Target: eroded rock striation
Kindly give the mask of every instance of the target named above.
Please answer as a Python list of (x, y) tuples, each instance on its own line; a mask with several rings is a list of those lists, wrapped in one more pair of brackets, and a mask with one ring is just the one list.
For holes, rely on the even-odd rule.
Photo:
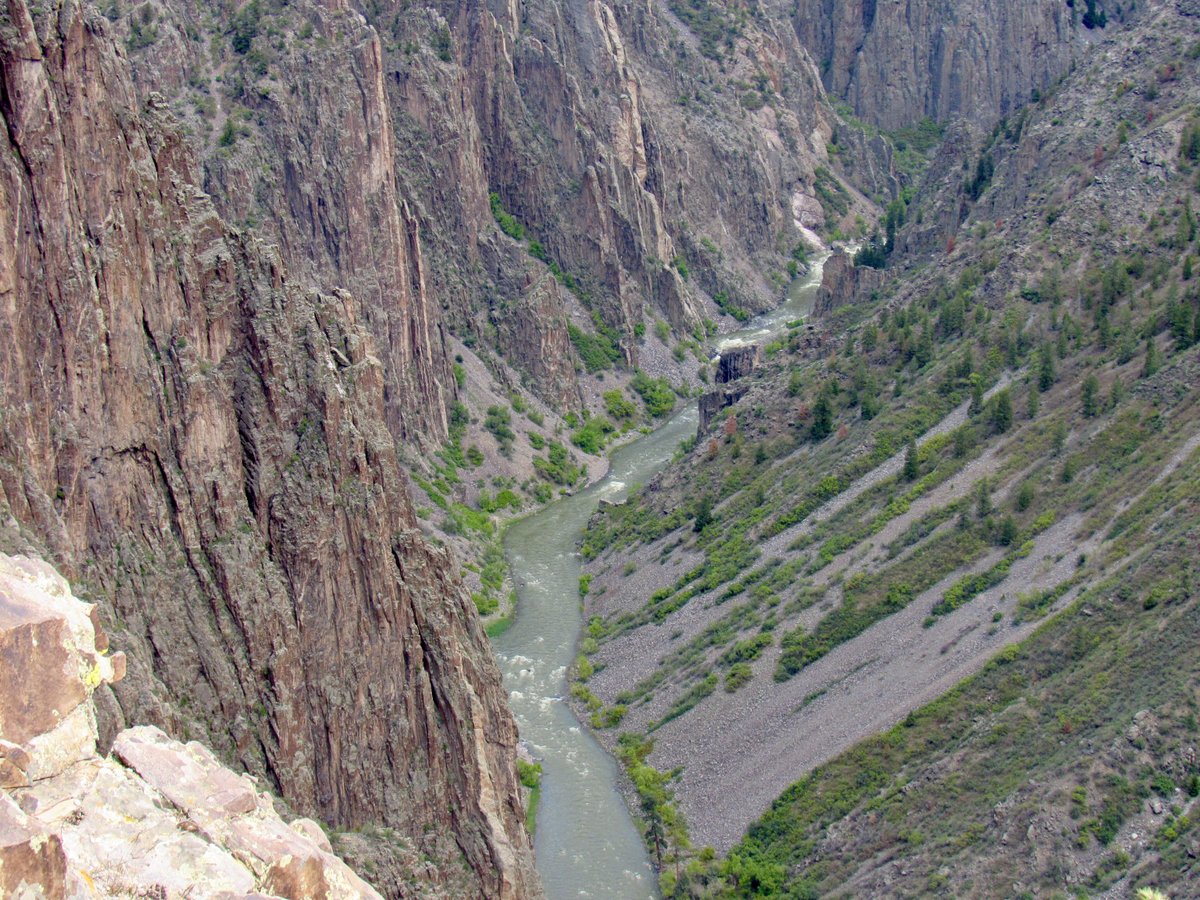
[[(577, 410), (582, 401), (567, 325), (593, 331), (596, 318), (618, 335), (623, 363), (638, 366), (643, 354), (635, 329), (661, 319), (687, 334), (718, 313), (714, 297), (752, 311), (775, 305), (791, 251), (801, 239), (792, 222), (794, 197), (808, 198), (814, 226), (847, 224), (871, 205), (861, 197), (826, 212), (814, 197), (818, 170), (841, 166), (827, 147), (835, 125), (815, 68), (784, 13), (771, 9), (752, 19), (713, 4), (731, 39), (717, 54), (664, 4), (617, 2), (449, 2), (351, 5), (299, 0), (281, 9), (253, 4), (229, 21), (214, 21), (207, 3), (164, 0), (150, 36), (133, 8), (113, 16), (130, 43), (138, 91), (170, 96), (206, 172), (204, 185), (228, 221), (253, 221), (277, 242), (286, 264), (326, 290), (344, 285), (373, 308), (364, 321), (385, 353), (395, 336), (376, 300), (404, 294), (431, 336), (384, 358), (387, 372), (424, 352), (437, 372), (444, 330), (503, 357), (548, 404)], [(848, 143), (843, 154), (888, 164), (885, 146), (855, 148)], [(496, 210), (511, 218), (505, 231), (496, 227)], [(888, 185), (886, 172), (871, 180), (871, 190)]]
[(795, 6), (795, 29), (821, 68), (823, 82), (830, 91), (846, 98), (859, 116), (888, 129), (903, 128), (927, 117), (944, 122), (959, 115), (986, 125), (1028, 101), (1033, 90), (1043, 90), (1070, 68), (1073, 59), (1090, 43), (1092, 30), (1082, 25), (1081, 12), (1058, 0), (1027, 0), (998, 4), (949, 0), (803, 0)]
[(447, 890), (467, 895), (520, 896), (538, 892), (513, 763), (516, 732), (486, 640), (448, 557), (420, 537), (397, 460), (387, 376), (360, 297), (298, 287), (277, 255), (249, 233), (226, 225), (198, 184), (188, 151), (160, 97), (140, 104), (107, 20), (75, 0), (38, 8), (15, 0), (0, 15), (0, 116), (0, 296), (0, 515), (3, 548), (42, 553), (102, 604), (102, 615), (129, 660), (129, 677), (97, 696), (106, 741), (129, 722), (147, 723), (179, 738), (200, 738), (226, 760), (264, 779), (292, 808), (341, 828), (385, 824), (434, 859)]
[(827, 315), (842, 305), (854, 302), (856, 298), (862, 298), (884, 283), (885, 277), (884, 271), (866, 266), (856, 266), (852, 255), (839, 248), (832, 253), (825, 264), (822, 275), (822, 283), (818, 289), (814, 305), (814, 314), (818, 316)]

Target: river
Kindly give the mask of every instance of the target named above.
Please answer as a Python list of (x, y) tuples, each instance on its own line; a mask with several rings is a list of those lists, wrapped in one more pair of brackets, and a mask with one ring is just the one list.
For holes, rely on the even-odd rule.
[[(631, 485), (644, 483), (664, 467), (682, 440), (696, 431), (697, 405), (689, 402), (660, 428), (613, 452), (608, 475), (578, 494), (558, 501), (509, 526), (504, 543), (518, 597), (516, 620), (507, 631), (492, 640), (522, 738), (544, 769), (535, 838), (537, 865), (549, 900), (584, 897), (638, 900), (657, 896), (657, 881), (638, 831), (616, 787), (618, 764), (580, 724), (565, 700), (567, 668), (575, 658), (583, 617), (578, 590), (581, 565), (577, 548), (584, 527), (602, 499), (621, 501)], [(805, 277), (793, 281), (784, 304), (720, 339), (713, 351), (769, 339), (811, 312), (825, 259), (822, 254)]]

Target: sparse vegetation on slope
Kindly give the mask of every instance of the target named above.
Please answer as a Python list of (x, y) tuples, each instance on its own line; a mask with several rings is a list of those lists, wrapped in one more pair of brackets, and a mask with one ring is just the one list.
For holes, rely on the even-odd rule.
[[(1105, 55), (977, 140), (954, 166), (935, 159), (926, 189), (892, 217), (885, 244), (907, 249), (894, 266), (880, 238), (878, 261), (900, 275), (869, 296), (830, 310), (817, 333), (796, 331), (767, 348), (766, 363), (657, 484), (592, 520), (582, 550), (606, 595), (585, 650), (595, 702), (621, 705), (624, 733), (656, 738), (648, 762), (675, 774), (674, 801), (692, 826), (663, 877), (667, 893), (761, 895), (988, 893), (990, 883), (1030, 890), (1181, 884), (1194, 875), (1177, 842), (1193, 817), (1183, 796), (1198, 773), (1194, 759), (1179, 761), (1193, 737), (1199, 680), (1191, 659), (1170, 680), (1154, 676), (1194, 635), (1197, 462), (1200, 296), (1194, 272), (1198, 180), (1191, 152), (1197, 63), (1169, 38), (1177, 14), (1165, 11), (1105, 46)], [(928, 707), (891, 706), (901, 725), (861, 744), (832, 745), (805, 734), (806, 715), (829, 725), (827, 694), (870, 701), (869, 674), (926, 637), (940, 634), (948, 672), (982, 671)], [(816, 766), (738, 843), (730, 839), (791, 780)], [(1000, 821), (1036, 825), (1038, 840), (1004, 839)], [(1130, 725), (1144, 722), (1157, 736), (1124, 751)], [(707, 860), (690, 845), (712, 841), (731, 853), (723, 861)], [(1062, 126), (1069, 109), (1093, 122), (1086, 132)], [(1163, 836), (1131, 845), (1122, 827)], [(700, 814), (728, 797), (722, 822)], [(848, 707), (885, 722), (888, 710)], [(1138, 62), (1118, 74), (1113, 58)], [(795, 757), (792, 777), (776, 760)]]

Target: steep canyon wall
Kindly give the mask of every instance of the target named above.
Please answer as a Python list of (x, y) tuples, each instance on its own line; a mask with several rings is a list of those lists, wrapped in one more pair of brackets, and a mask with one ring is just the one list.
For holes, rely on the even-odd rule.
[(294, 809), (343, 828), (382, 823), (430, 853), (447, 879), (465, 893), (516, 896), (538, 892), (513, 763), (516, 734), (494, 661), (448, 556), (421, 539), (402, 484), (387, 397), (386, 356), (365, 326), (370, 298), (298, 286), (278, 257), (251, 234), (225, 224), (195, 180), (189, 154), (160, 98), (139, 103), (107, 21), (75, 0), (39, 10), (13, 0), (1, 19), (0, 296), (7, 327), (0, 332), (0, 500), (5, 548), (47, 555), (102, 609), (115, 643), (128, 654), (130, 673), (100, 709), (108, 733), (128, 722), (155, 724), (180, 737), (201, 737), (230, 760), (264, 777)]

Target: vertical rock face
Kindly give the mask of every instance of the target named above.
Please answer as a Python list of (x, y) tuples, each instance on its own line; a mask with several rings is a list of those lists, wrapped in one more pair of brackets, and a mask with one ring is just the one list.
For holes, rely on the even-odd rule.
[[(209, 5), (189, 0), (163, 0), (150, 39), (135, 10), (116, 18), (128, 37), (139, 91), (167, 94), (192, 129), (191, 144), (205, 164), (206, 188), (227, 220), (257, 222), (277, 240), (287, 266), (324, 289), (347, 285), (369, 313), (361, 317), (378, 341), (386, 368), (413, 382), (411, 406), (437, 394), (422, 378), (444, 372), (440, 328), (505, 357), (544, 399), (561, 408), (581, 403), (566, 322), (589, 327), (593, 313), (621, 335), (627, 363), (638, 363), (637, 325), (658, 317), (689, 333), (717, 311), (710, 299), (721, 293), (746, 309), (762, 310), (776, 303), (791, 249), (801, 240), (792, 223), (792, 196), (815, 196), (815, 170), (831, 165), (826, 146), (833, 130), (815, 66), (795, 39), (788, 12), (772, 8), (739, 24), (733, 11), (721, 9), (736, 39), (719, 60), (701, 52), (696, 35), (663, 4), (606, 0), (572, 0), (363, 4), (361, 15), (343, 4), (297, 0), (284, 6), (252, 5), (215, 20)], [(389, 303), (411, 309), (418, 337), (399, 347)], [(493, 220), (492, 194), (525, 232), (518, 241), (502, 235)], [(409, 376), (399, 364), (429, 362)]]
[(226, 758), (268, 779), (289, 805), (341, 827), (387, 824), (427, 851), (462, 893), (515, 896), (537, 892), (513, 764), (515, 730), (489, 649), (447, 557), (420, 539), (397, 464), (389, 378), (352, 294), (298, 289), (275, 254), (223, 222), (196, 183), (187, 152), (160, 100), (139, 104), (106, 22), (74, 0), (37, 8), (12, 0), (0, 15), (0, 320), (0, 536), (7, 547), (41, 548), (105, 607), (129, 661), (130, 675), (102, 705), (108, 733), (126, 721), (148, 722), (182, 737), (201, 737)]
[(1078, 14), (1060, 0), (1016, 0), (1004, 3), (988, 3), (977, 0), (801, 0), (795, 7), (795, 30), (817, 61), (827, 89), (846, 98), (860, 117), (886, 128), (899, 128), (929, 117), (940, 121), (962, 116), (987, 125), (1027, 101), (1033, 89), (1042, 89), (1068, 70), (1074, 54), (1085, 46), (1087, 30), (1074, 21)]
[[(211, 103), (202, 121), (207, 137), (192, 141), (204, 160), (204, 186), (227, 221), (253, 223), (259, 232), (275, 243), (293, 278), (323, 290), (348, 289), (360, 305), (360, 320), (375, 338), (385, 370), (385, 406), (389, 426), (399, 439), (438, 441), (446, 436), (448, 399), (442, 386), (450, 383), (440, 314), (431, 298), (416, 213), (398, 191), (394, 126), (386, 94), (380, 40), (361, 15), (338, 3), (297, 4), (312, 35), (302, 51), (274, 53), (271, 75), (248, 85), (247, 69), (257, 72), (265, 63), (258, 57), (248, 64), (222, 40), (232, 60), (208, 70), (210, 47), (195, 40), (200, 18), (212, 16), (209, 5), (155, 5), (157, 41), (135, 57), (135, 73), (143, 89), (176, 98), (191, 84), (202, 86)], [(222, 23), (244, 29), (254, 27), (256, 5)], [(242, 139), (253, 127), (257, 140)], [(216, 82), (228, 76), (227, 91)]]
[(762, 347), (756, 343), (747, 346), (732, 348), (721, 353), (715, 374), (715, 382), (720, 383), (727, 383), (748, 376), (762, 363)]
[[(430, 147), (434, 165), (451, 174), (464, 168), (484, 175), (478, 188), (496, 192), (505, 208), (583, 285), (580, 293), (608, 324), (626, 333), (629, 356), (637, 361), (632, 327), (650, 316), (667, 318), (674, 326), (691, 329), (710, 311), (704, 296), (724, 291), (761, 310), (778, 299), (764, 275), (799, 239), (790, 222), (792, 190), (812, 183), (814, 168), (824, 162), (829, 126), (820, 107), (821, 89), (807, 56), (794, 40), (780, 39), (780, 19), (765, 19), (746, 27), (729, 58), (719, 65), (695, 50), (695, 36), (661, 4), (619, 2), (473, 3), (457, 1), (436, 4), (451, 40), (447, 61), (433, 66), (420, 55), (390, 54), (388, 81), (404, 126), (411, 129), (410, 147)], [(430, 206), (462, 209), (456, 220), (486, 223), (486, 196), (462, 190), (458, 197), (439, 196)], [(737, 90), (714, 91), (714, 83), (757, 78), (771, 102), (750, 113)], [(423, 39), (417, 16), (374, 19), (380, 32)], [(442, 100), (448, 79), (460, 96), (448, 110)], [(674, 262), (684, 260), (702, 283), (686, 280)], [(456, 111), (464, 107), (474, 115), (462, 125)]]
[(383, 81), (382, 51), (378, 37), (359, 14), (334, 5), (312, 9), (313, 32), (327, 41), (304, 57), (281, 57), (279, 79), (245, 97), (248, 109), (257, 111), (268, 153), (212, 154), (206, 159), (206, 189), (217, 198), (220, 211), (238, 221), (259, 220), (278, 241), (281, 254), (293, 275), (326, 291), (339, 287), (347, 288), (361, 305), (362, 321), (375, 338), (385, 370), (385, 406), (393, 433), (403, 440), (444, 439), (447, 427), (447, 399), (441, 386), (453, 383), (449, 376), (440, 315), (430, 295), (417, 214), (398, 192), (393, 125)]

